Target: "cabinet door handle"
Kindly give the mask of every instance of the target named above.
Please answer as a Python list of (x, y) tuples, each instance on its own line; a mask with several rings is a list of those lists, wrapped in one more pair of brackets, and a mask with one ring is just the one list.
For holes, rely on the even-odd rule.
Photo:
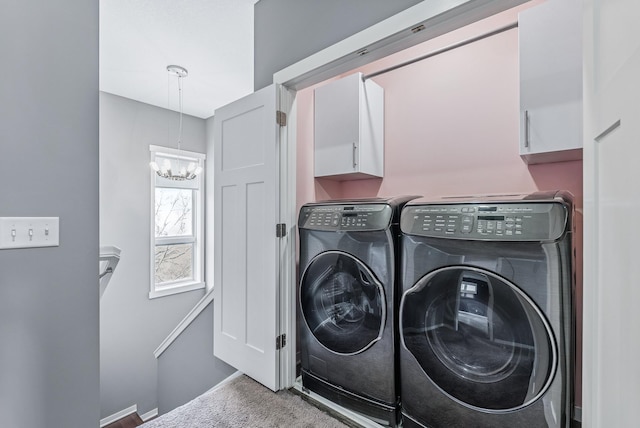
[(356, 154), (357, 146), (355, 142), (353, 143), (352, 158), (353, 164), (353, 168), (356, 168), (357, 164), (357, 159)]
[(530, 144), (530, 119), (528, 110), (525, 110), (525, 115), (524, 119), (525, 123), (524, 122), (525, 127), (524, 134), (525, 132), (524, 146), (525, 148), (529, 148)]

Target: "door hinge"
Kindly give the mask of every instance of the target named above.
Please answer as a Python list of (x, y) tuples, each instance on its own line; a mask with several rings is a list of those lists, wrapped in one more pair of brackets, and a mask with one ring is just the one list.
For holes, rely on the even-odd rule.
[(287, 116), (285, 112), (280, 111), (276, 111), (276, 123), (280, 126), (286, 126), (287, 124)]
[(276, 351), (285, 347), (287, 343), (286, 340), (286, 334), (279, 335), (281, 336), (276, 337)]
[(286, 236), (286, 224), (282, 223), (276, 225), (276, 237), (281, 238), (285, 236)]

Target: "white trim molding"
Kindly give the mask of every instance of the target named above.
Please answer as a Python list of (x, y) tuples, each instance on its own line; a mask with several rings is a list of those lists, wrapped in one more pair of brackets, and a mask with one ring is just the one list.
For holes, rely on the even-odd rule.
[(134, 405), (113, 414), (100, 420), (100, 428), (102, 428), (125, 417), (135, 413), (137, 413), (137, 406), (135, 403)]
[(167, 287), (158, 288), (149, 292), (149, 298), (151, 299), (168, 296), (185, 292), (197, 290), (204, 289), (206, 286), (204, 282), (178, 282), (175, 286), (171, 287), (167, 286)]
[(462, 27), (524, 3), (530, 0), (431, 0), (421, 2), (398, 13), (387, 19), (330, 46), (279, 71), (274, 74), (274, 83), (282, 84), (291, 89), (299, 90), (349, 71), (379, 59)]
[(154, 352), (155, 358), (159, 358), (162, 354), (176, 339), (197, 317), (209, 304), (213, 302), (213, 288), (210, 289), (182, 320), (159, 346)]
[(236, 371), (218, 383), (208, 390), (206, 393), (212, 392), (219, 389), (229, 383), (233, 380), (243, 375), (243, 373), (239, 371)]
[(142, 415), (140, 415), (140, 418), (145, 422), (149, 420), (158, 416), (158, 408), (155, 408), (150, 411), (145, 413)]
[(206, 159), (206, 155), (202, 153), (172, 148), (161, 146), (153, 145), (149, 145), (149, 151), (154, 153), (168, 155), (173, 157), (188, 158), (192, 159), (192, 158), (204, 160)]

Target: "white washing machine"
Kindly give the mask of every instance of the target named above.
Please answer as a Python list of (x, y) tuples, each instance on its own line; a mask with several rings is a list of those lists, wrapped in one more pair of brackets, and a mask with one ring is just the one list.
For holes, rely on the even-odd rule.
[(517, 198), (434, 202), (415, 200), (406, 205), (401, 215), (402, 291), (399, 316), (402, 412), (404, 427), (450, 428), (454, 427), (529, 428), (569, 427), (571, 422), (573, 375), (573, 342), (572, 205), (570, 195), (548, 191)]

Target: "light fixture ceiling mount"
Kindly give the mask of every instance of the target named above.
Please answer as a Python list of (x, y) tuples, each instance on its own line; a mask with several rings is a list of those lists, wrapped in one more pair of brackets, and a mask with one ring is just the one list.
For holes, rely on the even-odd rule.
[(171, 74), (176, 76), (180, 78), (183, 78), (188, 76), (188, 72), (185, 68), (178, 65), (168, 65), (167, 67), (167, 71)]

